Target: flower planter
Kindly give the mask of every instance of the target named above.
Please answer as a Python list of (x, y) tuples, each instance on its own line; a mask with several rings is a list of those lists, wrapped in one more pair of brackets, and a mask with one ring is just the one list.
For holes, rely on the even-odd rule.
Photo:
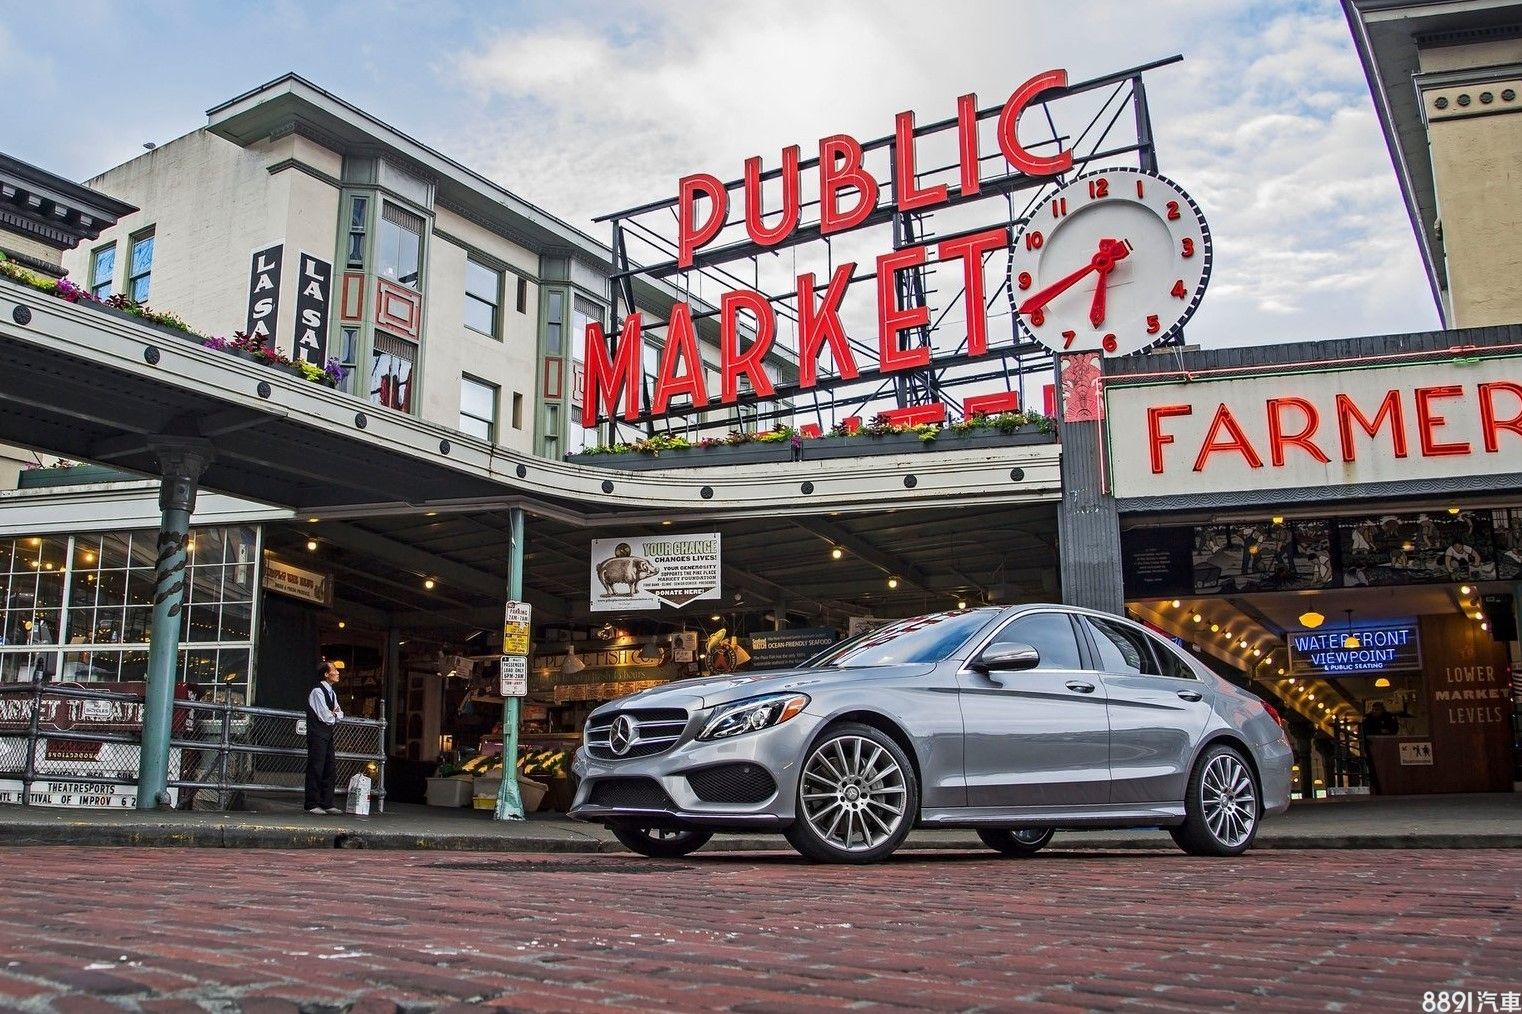
[(676, 448), (653, 454), (635, 453), (580, 455), (572, 455), (567, 459), (573, 463), (596, 467), (638, 471), (644, 470), (746, 465), (764, 463), (785, 462), (794, 460), (794, 451), (788, 441), (715, 446), (710, 448)]
[(898, 433), (873, 436), (867, 434), (839, 437), (825, 437), (803, 441), (803, 460), (820, 460), (891, 454), (911, 454), (944, 450), (959, 450), (1055, 443), (1055, 434), (1041, 432), (1033, 426), (1009, 433), (993, 430), (976, 430), (961, 434), (945, 429), (932, 440), (924, 440), (916, 433)]

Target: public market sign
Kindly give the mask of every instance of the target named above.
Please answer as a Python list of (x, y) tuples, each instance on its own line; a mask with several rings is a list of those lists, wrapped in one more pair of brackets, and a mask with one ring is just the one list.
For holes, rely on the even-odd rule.
[(1522, 359), (1486, 359), (1457, 368), (1450, 362), (1228, 378), (1106, 388), (1113, 487), (1118, 498), (1339, 486), (1385, 482), (1408, 482), (1522, 472)]
[[(649, 404), (641, 380), (642, 316), (634, 311), (625, 320), (611, 358), (601, 323), (590, 322), (584, 335), (585, 395), (582, 401), (582, 426), (592, 428), (600, 417), (621, 413), (627, 422), (666, 414), (674, 398), (684, 397), (694, 410), (737, 403), (748, 380), (747, 397), (768, 398), (776, 391), (762, 365), (776, 337), (777, 323), (772, 304), (762, 293), (744, 287), (724, 293), (719, 301), (720, 349), (717, 391), (709, 390), (688, 301), (674, 303)], [(883, 187), (891, 187), (897, 212), (924, 211), (977, 193), (980, 187), (977, 97), (969, 94), (955, 100), (959, 182), (955, 192), (946, 184), (918, 186), (913, 111), (899, 112), (895, 118), (893, 180), (880, 182), (864, 165), (864, 145), (849, 134), (835, 134), (818, 141), (819, 237), (842, 234), (869, 224)], [(902, 347), (901, 334), (929, 324), (929, 307), (901, 307), (896, 291), (897, 272), (927, 265), (933, 252), (938, 263), (962, 263), (968, 357), (987, 352), (986, 296), (982, 272), (983, 255), (1009, 246), (1009, 230), (1003, 226), (882, 254), (875, 259), (878, 336), (876, 372), (886, 375), (929, 366), (929, 347)], [(858, 364), (838, 314), (857, 265), (850, 261), (836, 266), (820, 296), (812, 272), (797, 278), (799, 388), (810, 389), (818, 384), (818, 361), (827, 347), (839, 378), (850, 380), (873, 371), (873, 364)], [(781, 217), (768, 225), (762, 196), (763, 162), (758, 155), (745, 161), (743, 194), (745, 230), (750, 240), (762, 248), (779, 246), (799, 232), (802, 215), (801, 149), (792, 145), (781, 152)], [(693, 268), (701, 251), (718, 237), (730, 215), (728, 188), (717, 176), (699, 172), (678, 181), (677, 267)], [(996, 134), (999, 151), (1014, 170), (1036, 178), (1052, 177), (1072, 169), (1071, 150), (1041, 157), (1026, 150), (1016, 134), (1021, 114), (1045, 93), (1068, 85), (1065, 69), (1040, 73), (1017, 87), (999, 111)], [(754, 320), (754, 335), (742, 351), (742, 313)]]
[[(1289, 637), (1290, 675), (1312, 677), (1341, 677), (1400, 671), (1412, 671), (1421, 669), (1420, 639), (1416, 622), (1406, 621), (1387, 624), (1362, 624), (1337, 628), (1333, 623), (1315, 631), (1291, 631)], [(1357, 647), (1346, 646), (1350, 635), (1356, 637)]]
[(720, 533), (707, 533), (593, 540), (591, 550), (591, 571), (590, 608), (594, 611), (622, 611), (660, 608), (662, 603), (679, 608), (693, 601), (720, 598)]

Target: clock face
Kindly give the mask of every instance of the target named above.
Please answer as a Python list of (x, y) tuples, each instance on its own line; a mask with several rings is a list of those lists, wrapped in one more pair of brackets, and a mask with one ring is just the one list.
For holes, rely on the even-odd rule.
[(1015, 243), (1011, 275), (1016, 291), (1018, 319), (1026, 335), (1056, 352), (1097, 351), (1113, 357), (1137, 352), (1175, 336), (1195, 311), (1208, 281), (1212, 256), (1211, 236), (1206, 221), (1193, 200), (1170, 180), (1138, 169), (1116, 168), (1089, 173), (1060, 188), (1035, 209)]

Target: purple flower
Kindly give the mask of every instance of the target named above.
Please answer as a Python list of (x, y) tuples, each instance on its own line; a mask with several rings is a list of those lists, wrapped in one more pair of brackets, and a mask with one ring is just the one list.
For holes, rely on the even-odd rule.
[(336, 357), (332, 357), (327, 360), (323, 371), (336, 383), (342, 382), (347, 372), (346, 368), (342, 365)]

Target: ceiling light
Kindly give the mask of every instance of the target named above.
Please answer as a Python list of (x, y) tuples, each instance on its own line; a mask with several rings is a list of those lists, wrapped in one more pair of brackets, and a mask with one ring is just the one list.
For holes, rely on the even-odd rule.
[(1374, 683), (1375, 687), (1380, 689), (1389, 688), (1391, 685), (1391, 681), (1386, 677), (1381, 676), (1376, 679)]
[(1195, 613), (1192, 618), (1195, 624), (1199, 624), (1202, 622), (1203, 618), (1201, 614)]
[(425, 578), (424, 585), (425, 589), (431, 590), (435, 587), (435, 583), (434, 579), (430, 578)]
[(898, 579), (894, 576), (890, 576), (887, 581), (887, 585), (889, 589), (896, 589), (898, 586)]
[(717, 622), (721, 620), (721, 616), (718, 614), (713, 614), (709, 617), (711, 621)]
[(339, 629), (343, 629), (346, 628), (346, 621), (340, 619), (337, 624)]
[(1176, 609), (1181, 606), (1181, 600), (1177, 599), (1173, 599), (1171, 603), (1172, 607)]
[(436, 511), (429, 511), (431, 512), (426, 512), (425, 517), (432, 517), (437, 516), (438, 512)]
[(1345, 610), (1347, 617), (1348, 631), (1342, 642), (1343, 649), (1355, 650), (1361, 648), (1361, 643), (1359, 639), (1353, 631), (1351, 620), (1352, 609)]
[(187, 551), (194, 552), (196, 545), (196, 540), (194, 536), (192, 536), (187, 539), (186, 543)]
[(1253, 651), (1253, 655), (1256, 657), (1261, 657), (1262, 654), (1261, 649), (1254, 648)]
[(1245, 639), (1239, 642), (1239, 647), (1245, 649), (1248, 647), (1248, 643)]
[(315, 552), (318, 548), (318, 544), (316, 540), (308, 540), (306, 544), (307, 550)]
[(1317, 705), (1320, 710), (1326, 710), (1326, 705), (1323, 703)]
[(1482, 621), (1484, 618), (1483, 612), (1477, 611), (1472, 614), (1472, 618), (1478, 621)]
[(1305, 698), (1310, 701), (1315, 701), (1315, 693), (1308, 693)]
[(1231, 630), (1225, 630), (1222, 636), (1230, 640), (1233, 636)]
[(585, 663), (577, 656), (574, 645), (570, 645), (567, 650), (567, 654), (560, 667), (563, 674), (570, 675), (584, 670), (586, 667)]
[(838, 560), (842, 558), (844, 551), (840, 546), (833, 546), (830, 554), (833, 559)]
[(307, 521), (314, 524), (319, 522), (319, 518), (315, 517), (308, 517)]
[(958, 600), (957, 605), (958, 610), (967, 608), (967, 602), (964, 600)]
[(1314, 629), (1320, 626), (1325, 620), (1325, 616), (1314, 610), (1309, 610), (1298, 617), (1299, 622), (1307, 629)]
[(1461, 585), (1459, 590), (1462, 595), (1467, 596), (1471, 594), (1473, 589), (1468, 585)]
[(1220, 630), (1219, 624), (1212, 623), (1210, 627), (1210, 632), (1216, 632)]
[(1282, 667), (1277, 670), (1277, 674), (1281, 676), (1285, 675), (1285, 671)]
[(1271, 523), (1275, 525), (1282, 525), (1284, 521), (1284, 516), (1273, 516), (1271, 519)]
[(660, 523), (664, 526), (670, 526), (673, 522), (669, 520), (664, 520)]
[(96, 553), (88, 551), (84, 555), (85, 563), (94, 563), (96, 560)]
[(1450, 506), (1446, 511), (1451, 515), (1456, 515), (1460, 513), (1460, 508), (1456, 506)]

